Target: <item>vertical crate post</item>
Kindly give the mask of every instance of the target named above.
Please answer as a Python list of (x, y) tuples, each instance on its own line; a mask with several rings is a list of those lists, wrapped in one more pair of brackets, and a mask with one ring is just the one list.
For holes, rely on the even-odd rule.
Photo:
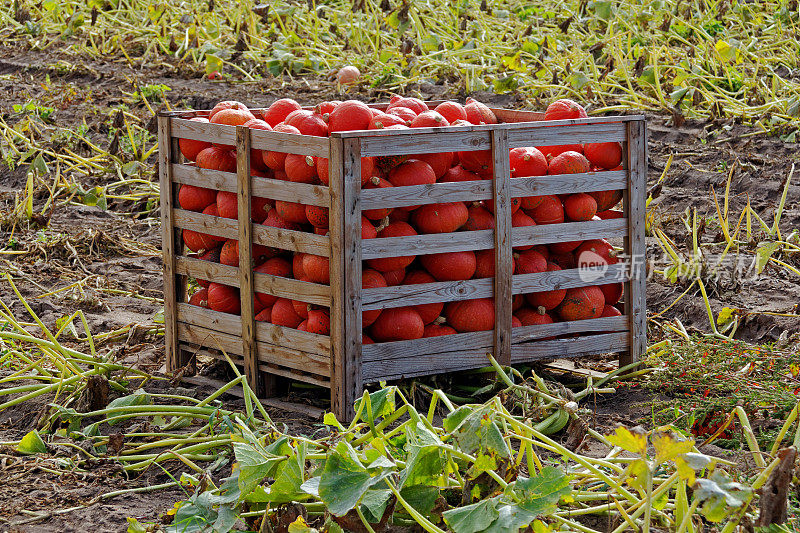
[(179, 346), (177, 331), (177, 291), (175, 259), (176, 254), (175, 245), (175, 235), (172, 217), (174, 205), (174, 199), (172, 177), (172, 164), (177, 155), (173, 151), (170, 116), (162, 111), (157, 118), (158, 128), (159, 155), (158, 159), (160, 195), (160, 220), (162, 232), (162, 246), (164, 298), (165, 342), (166, 368), (168, 372), (174, 372), (187, 363)]
[(332, 410), (341, 420), (350, 421), (354, 415), (354, 402), (362, 392), (361, 339), (362, 309), (361, 304), (361, 222), (360, 191), (361, 159), (360, 138), (343, 139), (335, 134), (330, 137), (329, 182), (331, 199), (330, 216), (330, 283), (332, 295), (331, 320), (331, 398)]
[(626, 123), (626, 155), (628, 175), (628, 185), (624, 195), (624, 208), (628, 222), (628, 230), (625, 242), (630, 264), (630, 278), (625, 284), (625, 315), (630, 316), (630, 350), (620, 354), (620, 365), (623, 366), (640, 360), (646, 349), (646, 318), (645, 295), (646, 267), (645, 246), (645, 195), (647, 172), (646, 124), (644, 120), (635, 120)]
[(257, 394), (261, 393), (255, 334), (254, 299), (254, 284), (252, 242), (251, 201), (251, 138), (249, 128), (242, 126), (236, 127), (237, 179), (238, 235), (239, 271), (241, 310), (242, 353), (248, 384)]
[(513, 296), (512, 289), (512, 268), (513, 262), (511, 241), (511, 211), (509, 153), (508, 133), (506, 129), (492, 130), (491, 147), (493, 166), (493, 188), (495, 224), (494, 233), (495, 273), (493, 290), (495, 311), (494, 344), (494, 356), (501, 365), (511, 365), (511, 341)]

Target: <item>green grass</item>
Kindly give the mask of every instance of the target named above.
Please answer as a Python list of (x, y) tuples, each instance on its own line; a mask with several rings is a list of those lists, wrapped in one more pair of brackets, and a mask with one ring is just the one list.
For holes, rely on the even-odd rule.
[(739, 118), (780, 134), (794, 129), (800, 112), (800, 83), (789, 74), (799, 66), (798, 13), (789, 0), (741, 4), (710, 0), (611, 1), (529, 2), (502, 0), (484, 2), (435, 0), (401, 2), (397, 0), (270, 2), (268, 9), (253, 9), (250, 3), (227, 0), (191, 0), (179, 5), (142, 0), (45, 1), (37, 4), (17, 0), (0, 10), (5, 40), (36, 51), (65, 47), (78, 65), (81, 58), (115, 61), (137, 67), (166, 67), (199, 75), (219, 70), (231, 80), (252, 81), (282, 75), (281, 82), (299, 75), (326, 75), (345, 64), (354, 64), (364, 73), (363, 86), (394, 92), (424, 82), (448, 84), (453, 92), (483, 90), (520, 91), (535, 108), (561, 95), (592, 104), (595, 112), (631, 107), (691, 116), (726, 116)]

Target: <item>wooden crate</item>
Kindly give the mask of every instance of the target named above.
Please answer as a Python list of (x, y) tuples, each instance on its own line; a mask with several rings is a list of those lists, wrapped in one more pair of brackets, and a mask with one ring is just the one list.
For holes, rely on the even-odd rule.
[[(645, 350), (645, 247), (646, 125), (642, 115), (542, 122), (542, 114), (494, 109), (502, 124), (452, 128), (340, 132), (325, 138), (286, 134), (188, 121), (209, 112), (166, 112), (159, 115), (160, 174), (163, 241), (167, 369), (180, 369), (199, 350), (213, 355), (222, 349), (245, 368), (250, 385), (266, 397), (275, 394), (276, 376), (330, 387), (333, 412), (348, 420), (365, 383), (469, 369), (487, 365), (487, 353), (493, 353), (502, 365), (602, 353), (619, 353), (621, 364), (637, 360)], [(488, 297), (496, 299), (495, 330), (415, 340), (361, 345), (362, 310)], [(364, 190), (360, 189), (360, 157), (491, 149), (494, 163), (494, 180)], [(489, 199), (495, 200), (495, 230), (361, 240), (361, 209)], [(496, 277), (361, 290), (362, 260), (373, 258), (495, 248)], [(512, 328), (511, 299), (516, 294), (624, 281), (624, 316)], [(509, 177), (509, 150), (514, 147), (621, 141), (623, 148), (623, 170), (568, 175), (514, 178)], [(578, 269), (512, 276), (512, 247), (595, 238), (621, 238), (626, 259), (608, 267), (601, 277), (587, 280)], [(623, 190), (623, 218), (512, 228), (510, 199), (514, 197), (608, 190)], [(254, 320), (254, 291), (330, 307), (331, 336), (321, 336)], [(330, 208), (330, 232), (328, 236), (251, 224), (250, 197), (258, 196)], [(329, 158), (330, 186), (311, 185), (250, 176), (251, 148)], [(292, 251), (330, 257), (330, 286), (253, 272), (252, 242)], [(182, 210), (175, 203), (179, 183), (238, 193), (238, 221)], [(239, 240), (240, 268), (193, 259), (184, 253), (180, 233), (183, 228)], [(241, 317), (185, 304), (187, 277), (207, 279), (241, 288)], [(180, 162), (179, 137), (237, 146), (237, 173), (203, 170)]]

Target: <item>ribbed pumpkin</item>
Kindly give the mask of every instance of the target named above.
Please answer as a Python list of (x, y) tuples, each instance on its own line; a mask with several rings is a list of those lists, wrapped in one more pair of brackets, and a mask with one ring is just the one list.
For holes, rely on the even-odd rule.
[[(566, 289), (556, 289), (548, 291), (543, 291), (534, 293), (526, 294), (525, 299), (528, 303), (530, 305), (535, 308), (541, 307), (547, 310), (555, 309), (564, 299), (566, 295)], [(546, 270), (549, 271), (558, 271), (563, 269), (560, 266), (552, 262), (548, 262)]]
[(354, 100), (347, 100), (336, 106), (330, 114), (328, 120), (329, 132), (357, 130), (367, 130), (372, 119), (372, 114), (370, 108), (362, 102)]
[[(428, 324), (439, 318), (445, 303), (438, 302), (436, 303), (421, 304), (413, 306), (417, 311), (425, 324)], [(420, 270), (415, 270), (407, 273), (403, 280), (403, 285), (412, 285), (436, 282), (436, 279), (427, 272)]]
[(272, 307), (270, 322), (276, 325), (292, 328), (296, 328), (304, 320), (296, 312), (292, 303), (292, 301), (284, 298), (278, 298)]
[(306, 216), (305, 206), (299, 203), (276, 200), (275, 204), (275, 209), (280, 217), (288, 222), (298, 224), (305, 224), (309, 222)]
[(509, 159), (511, 177), (519, 177), (542, 176), (547, 174), (548, 165), (547, 161), (541, 151), (534, 147), (521, 147), (510, 150)]
[(589, 172), (590, 168), (589, 162), (582, 154), (575, 151), (566, 151), (555, 157), (549, 160), (548, 175), (557, 175), (583, 173)]
[(386, 113), (401, 118), (406, 126), (409, 126), (413, 120), (417, 115), (415, 111), (409, 108), (401, 106), (396, 106), (398, 107), (387, 108)]
[[(210, 142), (187, 139), (179, 139), (179, 149), (182, 155), (189, 161), (195, 161), (200, 152), (205, 149), (211, 147), (211, 143)], [(190, 118), (190, 121), (205, 123), (209, 123), (209, 119), (202, 117)]]
[[(262, 151), (262, 158), (265, 165), (270, 169), (283, 171), (285, 167), (285, 160), (288, 154), (280, 152), (270, 151)], [(301, 132), (295, 127), (282, 123), (281, 123), (274, 126), (273, 131), (280, 133), (293, 134), (300, 134)]]
[[(366, 262), (370, 267), (380, 272), (384, 273), (399, 269), (403, 269), (412, 263), (416, 255), (404, 256), (385, 258), (370, 259)], [(410, 236), (418, 235), (412, 226), (404, 222), (393, 222), (389, 224), (378, 233), (378, 238)]]
[(220, 254), (220, 263), (225, 265), (238, 267), (239, 263), (239, 254), (238, 241), (234, 239), (228, 239), (223, 243)]
[(459, 332), (485, 331), (493, 329), (495, 322), (495, 308), (493, 300), (489, 298), (467, 300), (448, 303), (445, 307), (445, 316), (449, 325)]
[(433, 170), (437, 180), (440, 180), (451, 167), (452, 166), (455, 154), (452, 152), (441, 152), (437, 153), (433, 153), (413, 155), (409, 158), (427, 162)]
[(563, 202), (564, 212), (567, 218), (572, 221), (589, 221), (594, 217), (597, 211), (597, 204), (594, 198), (590, 195), (586, 193), (576, 193), (568, 196)]
[(415, 185), (432, 184), (436, 182), (436, 176), (430, 165), (426, 162), (414, 159), (410, 159), (394, 167), (389, 174), (389, 180), (394, 187)]
[(612, 305), (616, 304), (620, 300), (623, 293), (623, 284), (620, 282), (615, 283), (599, 285), (599, 287), (603, 293), (605, 302), (608, 305)]
[(581, 245), (583, 241), (565, 241), (557, 243), (552, 243), (547, 245), (551, 251), (555, 254), (568, 254), (575, 250), (579, 246)]
[[(375, 159), (374, 157), (363, 157), (361, 160), (360, 170), (361, 174), (361, 185), (363, 188), (373, 176), (377, 175)], [(329, 185), (330, 178), (329, 173), (329, 162), (327, 158), (318, 157), (316, 160), (316, 171), (320, 182), (324, 185)]]
[(267, 322), (267, 323), (271, 322), (271, 315), (272, 307), (266, 307), (257, 314), (256, 313), (255, 319), (256, 321)]
[[(362, 289), (387, 287), (388, 286), (386, 281), (381, 273), (372, 269), (364, 269), (362, 272)], [(381, 309), (362, 311), (362, 327), (367, 328), (375, 322), (382, 311)]]
[(216, 201), (218, 216), (225, 218), (236, 219), (238, 218), (238, 202), (236, 193), (225, 191), (218, 191), (216, 194)]
[[(556, 157), (566, 152), (575, 152), (581, 154), (583, 153), (583, 145), (579, 144), (571, 144), (567, 145), (558, 145), (538, 147), (549, 163)], [(554, 174), (555, 172), (550, 173)]]
[(313, 309), (318, 309), (320, 306), (314, 306), (306, 302), (296, 300), (292, 300), (292, 305), (295, 311), (295, 313), (303, 319), (307, 319), (309, 315), (309, 311)]
[(207, 288), (201, 288), (192, 295), (188, 301), (189, 304), (204, 308), (208, 308), (208, 292)]
[(401, 268), (381, 273), (386, 281), (388, 286), (397, 286), (403, 283), (406, 273), (405, 268)]
[(598, 212), (597, 215), (601, 220), (614, 219), (623, 218), (625, 214), (621, 211), (610, 209), (609, 210)]
[(622, 312), (618, 309), (612, 305), (604, 305), (603, 310), (600, 317), (615, 317), (622, 316)]
[(219, 112), (225, 109), (237, 108), (238, 109), (243, 108), (247, 109), (245, 105), (238, 101), (229, 100), (218, 102), (210, 111), (208, 117), (210, 119)]
[(296, 252), (292, 258), (292, 274), (294, 278), (303, 281), (307, 281), (305, 274), (303, 270), (303, 258), (305, 254), (300, 252)]
[(610, 190), (606, 191), (596, 191), (588, 193), (596, 200), (598, 215), (602, 212), (610, 209), (617, 205), (621, 201), (623, 194), (623, 190)]
[(285, 159), (284, 164), (284, 170), (290, 181), (300, 183), (305, 183), (312, 184), (317, 182), (317, 174), (316, 161), (314, 157), (308, 155), (292, 154), (288, 154)]
[(387, 112), (398, 107), (404, 107), (410, 109), (417, 115), (429, 110), (429, 108), (425, 102), (417, 98), (411, 97), (404, 97), (394, 96), (390, 99), (390, 103), (387, 107)]
[(251, 204), (251, 217), (254, 222), (261, 223), (265, 220), (270, 210), (274, 207), (274, 200), (260, 197), (252, 197)]
[[(292, 278), (292, 265), (287, 259), (280, 257), (275, 257), (269, 259), (264, 263), (253, 270), (258, 273), (268, 274), (285, 278)], [(263, 306), (268, 307), (272, 306), (278, 298), (269, 294), (256, 292), (255, 297)]]
[(301, 230), (302, 228), (299, 224), (293, 223), (282, 218), (279, 214), (277, 209), (271, 209), (262, 224), (264, 225), (282, 229), (297, 230)]
[(592, 165), (608, 170), (613, 169), (621, 163), (622, 159), (622, 149), (619, 142), (608, 142), (606, 143), (588, 143), (584, 145), (584, 154)]
[[(257, 171), (261, 171), (268, 170), (263, 160), (263, 150), (251, 149), (251, 167)], [(254, 129), (266, 131), (271, 131), (272, 127), (265, 121), (256, 118), (245, 123), (244, 126), (250, 129)]]
[(383, 129), (393, 125), (407, 125), (406, 120), (396, 115), (385, 113), (379, 113), (372, 118), (367, 129)]
[(182, 237), (185, 244), (191, 251), (199, 253), (208, 251), (219, 246), (219, 241), (215, 240), (212, 236), (187, 229), (182, 231)]
[(567, 290), (567, 294), (562, 302), (556, 309), (556, 311), (562, 320), (568, 321), (598, 318), (601, 314), (605, 305), (605, 299), (603, 294), (599, 287), (595, 286), (572, 288)]
[(308, 312), (308, 317), (306, 323), (306, 332), (322, 335), (330, 335), (330, 318), (329, 311), (325, 309), (313, 309)]
[(178, 195), (178, 201), (181, 208), (190, 211), (201, 212), (216, 201), (217, 194), (215, 190), (183, 184), (180, 187)]
[(479, 202), (474, 202), (468, 209), (468, 218), (466, 222), (462, 227), (462, 230), (467, 231), (472, 231), (493, 229), (495, 224), (494, 215)]
[(329, 224), (329, 213), (328, 208), (319, 206), (309, 205), (305, 205), (305, 215), (307, 220), (314, 226), (318, 228), (328, 228)]
[(545, 272), (547, 269), (547, 261), (544, 256), (535, 250), (531, 249), (514, 254), (516, 262), (516, 274), (525, 274)]
[(549, 260), (550, 261), (556, 264), (563, 269), (571, 269), (576, 268), (575, 256), (571, 253), (560, 254), (553, 252), (551, 252)]
[(438, 105), (434, 110), (440, 114), (451, 123), (457, 120), (467, 120), (467, 115), (464, 107), (455, 102), (449, 101), (448, 102), (444, 102)]
[(362, 215), (361, 220), (361, 235), (362, 239), (368, 239), (377, 238), (377, 230), (370, 220)]
[(554, 322), (553, 318), (547, 313), (545, 308), (541, 306), (534, 308), (530, 308), (526, 307), (518, 310), (515, 314), (518, 318), (523, 326), (540, 325), (555, 323)]
[(215, 311), (233, 314), (239, 314), (241, 310), (241, 304), (239, 296), (239, 290), (236, 288), (212, 282), (208, 288), (208, 307)]
[(289, 98), (282, 98), (272, 103), (262, 115), (264, 120), (274, 128), (277, 125), (284, 121), (289, 114), (295, 111), (302, 109), (302, 106), (294, 100)]
[(432, 323), (425, 326), (423, 334), (423, 338), (435, 337), (448, 335), (457, 334), (457, 331), (451, 327), (446, 325)]
[(409, 125), (412, 128), (437, 127), (444, 127), (449, 126), (449, 122), (440, 114), (438, 112), (429, 110), (421, 113), (414, 118)]
[(256, 118), (247, 108), (247, 107), (240, 103), (234, 103), (229, 107), (214, 112), (212, 109), (212, 114), (209, 115), (209, 123), (233, 126), (245, 125), (244, 124)]
[(329, 258), (311, 254), (305, 254), (303, 258), (302, 269), (306, 280), (316, 283), (325, 284), (330, 284), (330, 267)]
[(548, 106), (545, 112), (545, 120), (555, 120), (574, 119), (587, 118), (588, 116), (584, 108), (579, 104), (570, 99), (559, 99)]
[(564, 212), (562, 203), (557, 196), (551, 195), (541, 196), (542, 201), (537, 207), (527, 212), (535, 221), (537, 225), (548, 224), (564, 223)]
[(486, 178), (466, 169), (460, 164), (459, 164), (449, 168), (439, 180), (441, 182), (451, 182), (474, 181), (482, 180)]
[(424, 324), (421, 317), (415, 309), (407, 307), (384, 309), (384, 310), (370, 328), (370, 334), (373, 339), (378, 342), (385, 342), (407, 340), (422, 338), (424, 331)]
[[(483, 250), (479, 250), (475, 252), (476, 258), (476, 269), (473, 277), (477, 279), (490, 277), (494, 277), (495, 273), (495, 253), (494, 249), (487, 249)], [(512, 275), (516, 270), (516, 261), (512, 260)]]
[(475, 252), (471, 251), (458, 251), (456, 252), (448, 252), (436, 254), (431, 254), (420, 256), (420, 262), (425, 269), (438, 281), (454, 281), (470, 279), (475, 274), (476, 266), (476, 261)]
[(453, 202), (451, 203), (427, 204), (420, 207), (413, 212), (411, 220), (414, 227), (422, 234), (443, 233), (455, 232), (467, 222), (469, 215), (466, 205), (462, 202)]
[(493, 163), (491, 152), (490, 150), (482, 150), (480, 151), (472, 151), (458, 152), (458, 156), (461, 166), (467, 170), (476, 173), (483, 179), (489, 179), (492, 177)]
[(610, 265), (619, 263), (619, 259), (616, 252), (611, 244), (604, 239), (592, 239), (583, 242), (575, 251), (575, 256), (579, 266), (585, 267), (606, 264)]
[[(391, 208), (381, 208), (377, 209), (362, 210), (362, 215), (372, 220), (381, 220), (388, 216), (394, 210)], [(390, 188), (394, 186), (389, 181), (378, 176), (372, 176), (365, 185), (363, 189)]]
[(301, 134), (315, 136), (323, 137), (327, 136), (329, 132), (328, 125), (321, 116), (316, 114), (312, 111), (300, 109), (292, 112), (285, 118), (285, 123), (298, 129)]
[[(533, 218), (528, 215), (521, 210), (513, 212), (511, 220), (512, 222), (512, 227), (524, 227), (535, 226), (536, 224)], [(520, 246), (514, 247), (514, 250), (520, 251), (532, 249), (534, 245), (528, 245), (526, 246)]]
[(471, 98), (467, 98), (465, 108), (466, 120), (475, 125), (486, 124), (497, 124), (498, 122), (494, 113), (484, 104)]

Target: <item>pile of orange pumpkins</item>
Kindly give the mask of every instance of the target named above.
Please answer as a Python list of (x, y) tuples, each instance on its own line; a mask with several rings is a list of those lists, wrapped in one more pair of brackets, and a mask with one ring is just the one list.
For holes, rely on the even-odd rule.
[[(417, 98), (395, 96), (383, 112), (356, 100), (322, 102), (313, 109), (305, 109), (293, 99), (279, 99), (262, 112), (253, 112), (238, 101), (219, 102), (207, 116), (190, 120), (302, 135), (326, 136), (333, 132), (370, 129), (447, 128), (499, 122), (488, 106), (469, 98), (465, 105), (446, 101), (433, 109)], [(493, 329), (495, 318), (494, 302), (490, 297), (446, 303), (432, 303), (363, 312), (363, 343), (398, 341)], [(492, 157), (489, 150), (362, 158), (361, 185), (365, 189), (493, 179)], [(364, 210), (361, 219), (362, 239), (493, 229), (494, 225), (493, 201), (476, 201)], [(361, 287), (370, 288), (485, 278), (494, 276), (494, 249), (364, 260)], [(621, 282), (601, 285), (517, 295), (513, 298), (513, 323), (514, 327), (621, 315), (618, 304), (622, 294)], [(511, 177), (576, 174), (621, 168), (622, 145), (613, 143), (514, 148), (509, 152)], [(622, 217), (614, 208), (621, 199), (622, 190), (516, 198), (512, 199), (512, 225), (517, 227)], [(544, 272), (618, 262), (617, 253), (608, 241), (600, 239), (514, 247), (513, 270), (515, 274)], [(328, 159), (309, 156), (256, 150), (250, 155), (253, 176), (302, 183), (328, 185), (329, 179)], [(255, 272), (321, 284), (329, 284), (329, 260), (325, 257), (257, 245), (253, 246)], [(329, 309), (256, 292), (256, 320), (322, 335), (330, 334)], [(253, 222), (283, 229), (327, 234), (329, 225), (327, 208), (255, 197), (251, 207)], [(180, 208), (209, 215), (237, 219), (237, 194), (182, 184), (177, 198)], [(181, 138), (178, 145), (184, 158), (201, 168), (236, 172), (235, 147)], [(238, 241), (184, 229), (182, 237), (186, 247), (198, 258), (238, 267)], [(224, 313), (240, 314), (239, 289), (206, 280), (197, 280), (198, 287), (189, 298), (189, 303)], [(545, 112), (545, 120), (586, 118), (585, 108), (570, 100), (554, 101)]]

